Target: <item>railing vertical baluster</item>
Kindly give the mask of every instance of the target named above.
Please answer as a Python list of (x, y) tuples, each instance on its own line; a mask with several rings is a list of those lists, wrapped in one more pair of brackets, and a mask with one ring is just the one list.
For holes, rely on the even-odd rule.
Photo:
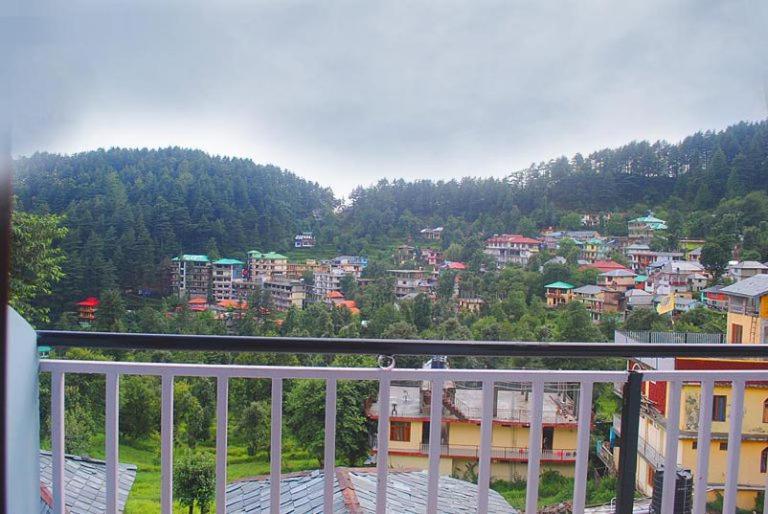
[(431, 381), (430, 423), (428, 459), (428, 479), (427, 514), (433, 514), (437, 512), (438, 498), (439, 470), (441, 449), (441, 432), (442, 414), (443, 406), (442, 402), (443, 394), (443, 381), (439, 378)]
[(711, 428), (713, 393), (714, 382), (708, 380), (701, 382), (701, 391), (699, 405), (699, 420), (697, 442), (697, 456), (696, 473), (694, 485), (693, 510), (693, 514), (705, 514), (707, 491), (710, 450), (711, 440)]
[(491, 473), (492, 436), (494, 389), (495, 385), (493, 381), (487, 380), (483, 381), (482, 394), (481, 447), (480, 445), (479, 460), (478, 493), (478, 507), (477, 512), (483, 514), (488, 511), (489, 493), (489, 488)]
[(106, 374), (106, 424), (105, 428), (106, 476), (107, 501), (106, 508), (108, 514), (118, 514), (119, 481), (119, 451), (118, 447), (119, 429), (119, 374), (111, 372)]
[(282, 416), (282, 402), (283, 382), (282, 378), (272, 378), (271, 401), (271, 437), (270, 460), (270, 512), (273, 514), (279, 514), (280, 510), (281, 465)]
[(543, 378), (537, 378), (532, 384), (531, 419), (529, 430), (529, 453), (527, 467), (526, 512), (532, 513), (537, 512), (539, 483), (540, 462), (542, 441), (543, 386), (544, 386)]
[(229, 380), (227, 376), (219, 376), (217, 379), (217, 402), (216, 406), (217, 416), (216, 441), (216, 511), (222, 513), (226, 512), (226, 493), (227, 471), (228, 419), (228, 384)]
[(385, 376), (380, 379), (378, 405), (379, 403), (379, 413), (377, 443), (377, 483), (376, 510), (377, 514), (386, 514), (387, 490), (388, 462), (389, 425), (390, 407), (390, 380), (388, 376)]
[(618, 470), (618, 478), (616, 502), (616, 514), (632, 514), (633, 512), (636, 472), (640, 414), (642, 394), (642, 373), (635, 371), (629, 371), (628, 379), (624, 386), (622, 397), (621, 442)]
[(336, 450), (335, 446), (336, 440), (336, 420), (337, 398), (337, 382), (335, 378), (329, 378), (326, 382), (325, 421), (324, 473), (324, 512), (327, 514), (333, 514), (333, 501), (334, 487)]
[(670, 389), (669, 396), (669, 403), (667, 407), (666, 439), (665, 444), (664, 469), (663, 479), (661, 512), (672, 512), (674, 508), (676, 489), (677, 465), (677, 458), (680, 428), (680, 411), (682, 382), (677, 380), (666, 383)]
[(579, 400), (576, 463), (574, 485), (573, 509), (574, 514), (580, 514), (584, 512), (587, 481), (587, 470), (589, 451), (592, 405), (593, 382), (589, 381), (583, 381), (580, 385)]
[(174, 392), (174, 376), (169, 374), (162, 375), (161, 390), (161, 508), (163, 514), (173, 514), (173, 440), (174, 436), (173, 432), (174, 424), (173, 414)]
[(65, 486), (65, 414), (65, 401), (64, 397), (65, 379), (64, 373), (60, 371), (53, 371), (51, 378), (51, 414), (52, 436), (52, 490), (54, 505), (54, 514), (65, 514), (65, 499), (66, 495)]
[(726, 482), (724, 494), (723, 509), (723, 514), (731, 514), (735, 512), (738, 489), (738, 478), (742, 433), (744, 396), (745, 384), (745, 380), (734, 380), (732, 383), (732, 403), (730, 413), (730, 418), (728, 442)]

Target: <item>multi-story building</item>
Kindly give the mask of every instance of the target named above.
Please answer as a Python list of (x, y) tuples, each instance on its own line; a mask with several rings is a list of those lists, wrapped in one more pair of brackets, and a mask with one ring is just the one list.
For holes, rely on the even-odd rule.
[(325, 272), (329, 270), (331, 266), (325, 262), (319, 262), (313, 259), (306, 259), (303, 263), (293, 262), (288, 262), (286, 268), (286, 277), (291, 278), (298, 279), (303, 277), (305, 273), (310, 272), (312, 273)]
[(331, 268), (335, 268), (343, 270), (346, 273), (354, 275), (356, 278), (360, 278), (361, 274), (368, 264), (368, 260), (367, 257), (347, 255), (340, 255), (327, 262)]
[[(732, 412), (733, 392), (730, 382), (716, 382), (713, 388), (708, 468), (706, 472), (707, 480), (707, 501), (714, 501), (717, 495), (723, 495), (726, 480), (730, 418), (735, 415), (743, 418), (736, 502), (739, 508), (751, 511), (755, 506), (758, 493), (764, 491), (768, 467), (768, 402), (765, 382), (747, 381), (745, 385), (743, 412)], [(643, 383), (638, 445), (637, 474), (637, 488), (642, 494), (652, 496), (655, 474), (663, 465), (669, 427), (671, 390), (667, 382), (649, 381)], [(678, 430), (677, 465), (697, 475), (697, 461), (699, 418), (701, 403), (701, 386), (698, 381), (684, 382), (681, 388)], [(681, 358), (637, 358), (628, 362), (629, 369), (670, 371), (681, 370), (768, 370), (768, 361), (758, 360)], [(683, 343), (687, 341), (715, 344), (722, 342), (722, 334), (648, 333), (616, 332), (616, 342), (645, 344), (651, 340), (658, 343)], [(615, 414), (613, 431), (620, 436), (620, 416)], [(618, 458), (618, 451), (614, 452), (614, 459)]]
[(649, 212), (648, 215), (633, 219), (628, 222), (628, 237), (630, 241), (643, 241), (647, 242), (651, 240), (655, 234), (659, 233), (667, 229), (666, 221), (654, 217), (652, 212)]
[(729, 343), (742, 344), (768, 344), (768, 274), (759, 274), (720, 289), (720, 293), (726, 296), (728, 300), (727, 323), (727, 331), (726, 338)]
[(349, 274), (342, 269), (338, 268), (333, 268), (324, 272), (316, 272), (314, 275), (314, 283), (312, 287), (313, 301), (321, 301), (328, 297), (328, 294), (332, 292), (341, 292), (341, 281), (344, 276)]
[(615, 269), (600, 274), (598, 277), (597, 285), (603, 289), (624, 292), (635, 287), (635, 273), (625, 269)]
[(394, 291), (397, 299), (403, 299), (407, 297), (411, 297), (422, 292), (427, 293), (431, 292), (432, 285), (430, 281), (430, 274), (422, 269), (417, 270), (389, 270), (387, 271), (395, 277)]
[(302, 281), (279, 276), (274, 276), (271, 278), (267, 278), (262, 282), (262, 286), (265, 291), (269, 293), (274, 308), (279, 311), (283, 311), (288, 309), (293, 306), (299, 309), (303, 308), (306, 297), (306, 288)]
[(302, 232), (301, 234), (297, 234), (294, 239), (294, 244), (295, 248), (313, 248), (316, 244), (316, 240), (312, 232)]
[(248, 280), (252, 281), (256, 281), (259, 277), (264, 278), (269, 278), (286, 275), (288, 270), (288, 260), (286, 256), (274, 252), (262, 253), (256, 250), (248, 252), (247, 268), (248, 272)]
[(415, 261), (417, 258), (417, 251), (415, 247), (408, 245), (404, 244), (396, 247), (394, 253), (394, 260), (397, 265), (410, 261)]
[(569, 283), (561, 281), (557, 281), (544, 286), (545, 288), (546, 305), (551, 308), (555, 308), (570, 302), (573, 298), (572, 290), (576, 287)]
[[(492, 478), (509, 481), (527, 475), (529, 428), (531, 419), (530, 386), (521, 384), (495, 383), (492, 437)], [(428, 469), (429, 425), (431, 393), (429, 382), (419, 383), (393, 382), (390, 391), (390, 428), (388, 448), (388, 457), (391, 468)], [(480, 439), (480, 421), (482, 414), (482, 392), (479, 388), (461, 387), (452, 382), (442, 392), (443, 413), (441, 431), (440, 475), (469, 476), (476, 465)], [(541, 465), (567, 476), (574, 475), (577, 422), (575, 405), (578, 401), (575, 387), (569, 384), (549, 384), (546, 388), (542, 410), (543, 425)], [(370, 418), (377, 419), (380, 407), (375, 401), (366, 409)]]
[(440, 265), (443, 261), (443, 256), (442, 252), (436, 249), (430, 248), (425, 248), (421, 250), (421, 255), (422, 261), (431, 266), (436, 267)]
[(234, 282), (242, 279), (244, 264), (241, 260), (234, 259), (223, 258), (212, 262), (212, 290), (214, 298), (217, 302), (224, 300), (230, 300), (235, 298)]
[(574, 300), (581, 301), (590, 313), (591, 317), (594, 322), (600, 322), (603, 311), (604, 297), (604, 292), (601, 287), (594, 285), (586, 285), (578, 288), (574, 288), (571, 292)]
[(579, 259), (589, 262), (593, 262), (607, 258), (609, 248), (607, 244), (603, 239), (597, 238), (591, 238), (583, 242), (583, 243), (580, 247), (581, 251), (580, 252)]
[(728, 299), (727, 295), (721, 292), (723, 285), (717, 284), (701, 291), (701, 300), (704, 305), (711, 309), (722, 311), (727, 311), (728, 307)]
[(420, 231), (421, 237), (427, 240), (440, 240), (444, 229), (443, 227), (438, 227), (434, 228), (425, 228)]
[(185, 254), (178, 257), (173, 258), (171, 268), (171, 286), (173, 293), (180, 297), (185, 296), (191, 297), (196, 296), (208, 297), (211, 285), (211, 267), (209, 259), (206, 255), (199, 255)]
[(496, 261), (498, 267), (503, 267), (509, 264), (515, 264), (523, 266), (527, 265), (531, 257), (539, 253), (540, 245), (540, 241), (517, 234), (502, 234), (500, 235), (495, 235), (487, 240), (484, 253), (493, 257)]
[(95, 321), (96, 317), (96, 311), (100, 303), (99, 299), (95, 297), (88, 297), (85, 299), (76, 303), (78, 315), (78, 321), (84, 325), (89, 325)]
[(646, 290), (654, 294), (661, 295), (667, 295), (672, 293), (697, 292), (706, 287), (709, 277), (706, 273), (704, 267), (698, 263), (691, 261), (683, 261), (674, 260), (670, 261), (664, 261), (660, 267), (651, 266), (651, 272), (648, 276), (646, 282)]
[(744, 280), (753, 276), (761, 274), (768, 274), (768, 266), (765, 265), (757, 261), (742, 261), (729, 266), (728, 267), (728, 275), (737, 281)]

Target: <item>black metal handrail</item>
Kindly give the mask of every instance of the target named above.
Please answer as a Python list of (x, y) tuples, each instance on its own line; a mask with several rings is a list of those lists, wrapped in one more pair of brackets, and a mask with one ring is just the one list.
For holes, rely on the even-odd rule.
[(38, 345), (56, 347), (77, 347), (122, 350), (146, 350), (295, 353), (328, 353), (390, 355), (504, 356), (531, 357), (574, 357), (589, 358), (612, 357), (625, 358), (648, 357), (715, 357), (736, 358), (741, 357), (768, 358), (768, 345), (704, 344), (691, 345), (669, 344), (629, 344), (578, 342), (521, 342), (367, 339), (298, 337), (255, 337), (231, 336), (87, 332), (40, 330), (38, 334)]

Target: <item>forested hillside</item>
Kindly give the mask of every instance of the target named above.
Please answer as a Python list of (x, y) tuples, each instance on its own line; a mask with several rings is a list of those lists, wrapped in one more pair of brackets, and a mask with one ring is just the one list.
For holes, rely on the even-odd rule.
[(286, 248), (298, 230), (312, 230), (333, 214), (334, 198), (330, 191), (273, 166), (256, 165), (250, 160), (216, 157), (194, 150), (169, 148), (158, 150), (138, 150), (116, 149), (94, 151), (69, 156), (38, 154), (17, 160), (15, 190), (21, 210), (62, 214), (69, 231), (63, 243), (66, 259), (64, 266), (65, 277), (57, 290), (72, 295), (92, 294), (115, 287), (154, 286), (159, 278), (158, 265), (162, 259), (184, 252), (191, 253), (209, 252), (237, 256), (250, 249)]
[(249, 160), (214, 157), (199, 151), (174, 148), (155, 150), (102, 150), (67, 156), (39, 154), (16, 161), (16, 192), (21, 210), (63, 214), (68, 233), (62, 245), (65, 253), (64, 277), (51, 300), (71, 302), (73, 297), (97, 293), (114, 287), (129, 288), (157, 285), (161, 260), (182, 252), (219, 254), (236, 257), (253, 248), (284, 251), (292, 246), (292, 238), (299, 230), (313, 230), (329, 252), (362, 253), (413, 237), (425, 226), (445, 226), (443, 247), (455, 242), (470, 248), (481, 247), (481, 239), (491, 233), (518, 232), (533, 236), (545, 226), (578, 227), (581, 213), (614, 212), (613, 219), (597, 228), (607, 235), (622, 235), (626, 230), (626, 218), (653, 208), (669, 225), (668, 238), (658, 244), (672, 247), (680, 237), (709, 238), (726, 254), (739, 243), (751, 258), (768, 258), (768, 122), (738, 124), (720, 132), (700, 132), (677, 144), (634, 142), (622, 147), (545, 162), (500, 178), (468, 178), (458, 181), (382, 181), (372, 187), (356, 189), (342, 210), (331, 191), (273, 166), (256, 165)]
[[(504, 179), (464, 179), (460, 181), (382, 181), (370, 188), (358, 188), (351, 196), (351, 206), (344, 212), (343, 227), (354, 236), (373, 238), (409, 231), (425, 223), (452, 225), (473, 223), (475, 231), (495, 232), (532, 231), (538, 227), (558, 225), (566, 212), (640, 212), (647, 208), (675, 209), (684, 219), (692, 212), (713, 210), (721, 200), (742, 197), (747, 191), (768, 191), (768, 122), (740, 123), (720, 132), (699, 132), (677, 144), (633, 142), (619, 148), (601, 150), (586, 156), (578, 154), (569, 159), (564, 157), (514, 172)], [(621, 223), (612, 228), (621, 231)]]

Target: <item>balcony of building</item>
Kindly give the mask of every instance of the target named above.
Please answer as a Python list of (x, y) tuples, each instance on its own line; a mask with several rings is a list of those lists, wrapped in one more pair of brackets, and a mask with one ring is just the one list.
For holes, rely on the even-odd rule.
[[(525, 460), (526, 512), (536, 512), (540, 473), (549, 462), (570, 462), (574, 477), (572, 512), (584, 512), (587, 486), (594, 389), (602, 384), (621, 384), (623, 388), (616, 512), (626, 514), (634, 510), (637, 457), (649, 453), (638, 433), (643, 382), (664, 381), (670, 384), (670, 413), (680, 412), (680, 387), (693, 381), (707, 386), (728, 381), (734, 385), (733, 412), (743, 409), (743, 392), (746, 381), (768, 381), (768, 371), (630, 371), (491, 369), (398, 368), (390, 358), (382, 357), (378, 368), (355, 368), (262, 366), (116, 361), (39, 360), (38, 346), (99, 348), (114, 350), (163, 350), (378, 355), (382, 356), (411, 355), (553, 357), (573, 358), (596, 357), (767, 357), (765, 348), (757, 345), (692, 344), (532, 343), (196, 336), (34, 331), (21, 317), (11, 310), (9, 338), (9, 393), (5, 415), (10, 422), (6, 439), (9, 461), (17, 464), (8, 479), (8, 512), (39, 512), (41, 495), (38, 380), (42, 376), (50, 380), (50, 492), (51, 510), (58, 514), (75, 511), (68, 507), (79, 493), (69, 485), (70, 471), (65, 454), (65, 401), (69, 401), (67, 383), (72, 375), (104, 377), (105, 410), (104, 511), (112, 514), (120, 511), (121, 481), (128, 471), (120, 463), (119, 445), (120, 393), (122, 377), (139, 375), (158, 377), (161, 386), (159, 483), (161, 512), (172, 514), (174, 502), (174, 466), (173, 384), (176, 377), (208, 377), (215, 380), (215, 512), (234, 512), (233, 502), (252, 501), (249, 508), (271, 513), (288, 512), (296, 506), (295, 476), (281, 473), (284, 385), (294, 379), (316, 379), (324, 382), (324, 466), (304, 477), (313, 484), (310, 512), (339, 512), (339, 502), (358, 484), (371, 500), (360, 512), (394, 512), (410, 498), (423, 500), (425, 513), (451, 512), (450, 493), (463, 486), (472, 493), (460, 495), (479, 512), (515, 512), (490, 488), (493, 466), (504, 460)], [(402, 485), (404, 470), (390, 468), (390, 426), (395, 398), (403, 399), (400, 383), (427, 384), (430, 391), (444, 391), (457, 384), (473, 384), (469, 400), (457, 393), (455, 406), (469, 424), (479, 427), (479, 441), (473, 445), (416, 443), (415, 449), (426, 458), (423, 471), (415, 476), (411, 489)], [(227, 478), (229, 386), (232, 379), (264, 379), (271, 384), (269, 476), (263, 479), (255, 496)], [(362, 470), (342, 471), (335, 467), (337, 437), (343, 436), (344, 427), (337, 425), (337, 384), (349, 380), (373, 381), (379, 385), (374, 404), (388, 407), (374, 409), (375, 466)], [(723, 512), (735, 512), (738, 487), (740, 416), (730, 416)], [(445, 409), (443, 393), (428, 395), (429, 410), (422, 409), (422, 396), (417, 394), (418, 413), (429, 421), (429, 441), (441, 441), (441, 425), (458, 414)], [(441, 472), (442, 456), (476, 459), (478, 466), (477, 484), (451, 480)], [(573, 448), (547, 448), (545, 432), (548, 421), (555, 420), (564, 415), (575, 431)], [(524, 444), (503, 445), (493, 439), (499, 420), (521, 421), (527, 427)], [(668, 470), (677, 463), (678, 420), (670, 420), (667, 443), (659, 457)], [(706, 481), (696, 477), (693, 512), (703, 514), (707, 492)], [(664, 480), (661, 512), (672, 512), (674, 474)], [(698, 423), (699, 442), (711, 438), (711, 423)], [(708, 453), (699, 451), (700, 469), (707, 469)], [(569, 384), (571, 394), (561, 394), (555, 384)], [(515, 406), (510, 399), (525, 396), (526, 407)], [(557, 400), (549, 410), (547, 406), (553, 397)], [(516, 384), (502, 389), (495, 385)], [(397, 415), (404, 413), (400, 402)]]

